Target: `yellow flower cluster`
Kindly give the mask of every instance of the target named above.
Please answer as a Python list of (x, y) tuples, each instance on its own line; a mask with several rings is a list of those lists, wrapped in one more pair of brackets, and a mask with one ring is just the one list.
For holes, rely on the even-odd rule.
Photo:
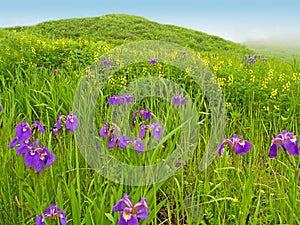
[(276, 99), (278, 93), (278, 89), (276, 88), (277, 89), (272, 89), (270, 96), (271, 99)]
[(99, 52), (95, 51), (94, 54), (94, 60), (95, 62), (98, 61), (99, 56)]
[(226, 108), (227, 108), (231, 107), (231, 103), (230, 102), (226, 102)]
[(285, 80), (285, 74), (283, 73), (282, 72), (279, 76), (279, 81), (282, 82)]
[(268, 76), (262, 81), (261, 89), (267, 89), (268, 85), (270, 82), (270, 81), (274, 79), (274, 69), (270, 69), (268, 72)]
[(210, 58), (206, 57), (202, 59), (202, 61), (207, 67), (209, 64), (209, 59)]
[(104, 45), (103, 48), (103, 52), (105, 53), (109, 51), (110, 50), (110, 46), (107, 44), (108, 45)]
[(32, 54), (36, 54), (36, 51), (34, 47), (31, 47), (31, 50)]
[(227, 81), (229, 85), (232, 85), (234, 81), (233, 73), (232, 75), (231, 73), (228, 77)]
[(297, 80), (297, 73), (293, 73), (292, 76), (292, 80), (295, 81)]
[(218, 84), (219, 88), (222, 88), (224, 86), (226, 79), (227, 78), (218, 78)]
[(10, 47), (6, 47), (5, 50), (6, 50), (6, 54), (9, 55), (10, 55)]
[(255, 82), (255, 78), (256, 78), (254, 74), (251, 74), (250, 79), (250, 80), (253, 84)]
[(269, 106), (263, 106), (263, 110), (267, 111), (271, 110), (269, 108)]
[(165, 76), (163, 72), (161, 71), (160, 70), (158, 75), (160, 78), (164, 78)]
[(112, 75), (108, 77), (108, 82), (111, 84), (115, 84), (115, 80)]
[(287, 82), (287, 83), (283, 85), (282, 90), (284, 92), (289, 90), (290, 88), (290, 81)]
[(147, 67), (143, 67), (142, 69), (142, 73), (144, 73), (144, 75), (147, 71)]
[(127, 77), (126, 76), (122, 76), (121, 75), (120, 80), (121, 87), (125, 87), (127, 83)]

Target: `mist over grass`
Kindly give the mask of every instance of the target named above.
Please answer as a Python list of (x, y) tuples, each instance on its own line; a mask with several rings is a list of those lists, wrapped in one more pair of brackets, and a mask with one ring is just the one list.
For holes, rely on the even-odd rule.
[(279, 36), (271, 37), (266, 39), (258, 40), (249, 40), (242, 43), (251, 49), (261, 52), (265, 54), (277, 56), (283, 59), (288, 60), (295, 58), (299, 59), (300, 57), (300, 34), (299, 36), (295, 35), (297, 36)]

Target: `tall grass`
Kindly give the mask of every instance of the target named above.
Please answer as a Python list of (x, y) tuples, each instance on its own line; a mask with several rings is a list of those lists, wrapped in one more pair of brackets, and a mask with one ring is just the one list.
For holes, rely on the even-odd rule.
[[(205, 171), (199, 172), (200, 161), (209, 137), (211, 128), (210, 109), (203, 93), (195, 84), (187, 71), (182, 71), (172, 66), (158, 63), (154, 66), (145, 62), (126, 67), (111, 76), (98, 98), (96, 110), (96, 125), (99, 129), (109, 118), (108, 114), (115, 109), (107, 103), (107, 99), (121, 90), (136, 79), (146, 77), (150, 75), (171, 80), (182, 86), (195, 103), (199, 116), (200, 139), (192, 158), (181, 167), (175, 175), (160, 183), (142, 186), (129, 186), (113, 182), (97, 173), (85, 160), (79, 150), (77, 140), (74, 134), (63, 129), (57, 139), (50, 130), (55, 123), (60, 113), (67, 114), (71, 111), (74, 94), (79, 81), (91, 63), (110, 48), (110, 44), (81, 40), (77, 41), (68, 39), (54, 40), (37, 38), (33, 35), (7, 33), (1, 37), (0, 63), (0, 103), (3, 107), (0, 117), (1, 128), (0, 133), (0, 202), (1, 208), (0, 212), (1, 224), (34, 224), (36, 216), (51, 204), (56, 204), (67, 213), (68, 224), (117, 224), (119, 214), (112, 211), (112, 207), (125, 193), (131, 195), (133, 203), (139, 201), (142, 197), (146, 197), (149, 210), (149, 219), (140, 224), (300, 224), (297, 211), (300, 206), (299, 187), (299, 158), (288, 155), (280, 150), (276, 159), (269, 159), (268, 154), (273, 134), (276, 135), (285, 129), (299, 135), (300, 110), (299, 103), (300, 66), (298, 61), (288, 62), (269, 57), (265, 63), (243, 64), (244, 54), (251, 54), (250, 51), (220, 51), (213, 49), (209, 52), (196, 52), (199, 57), (216, 76), (216, 81), (223, 93), (226, 100), (227, 120), (226, 135), (230, 136), (236, 133), (253, 143), (253, 148), (245, 155), (236, 155), (230, 150), (226, 148), (222, 157), (217, 157)], [(31, 123), (38, 120), (45, 126), (46, 133), (38, 138), (57, 158), (53, 165), (39, 174), (25, 165), (21, 156), (16, 155), (15, 150), (7, 148), (15, 133), (14, 127), (24, 119)], [(176, 109), (171, 103), (150, 96), (134, 106), (132, 112), (141, 108), (147, 108), (164, 123), (165, 131), (164, 135), (171, 133), (180, 123)], [(178, 134), (174, 135), (155, 151), (143, 152), (140, 156), (131, 151), (110, 151), (114, 156), (124, 162), (142, 166), (141, 159), (146, 162), (157, 163), (174, 151)], [(54, 73), (54, 69), (58, 69), (59, 73)]]

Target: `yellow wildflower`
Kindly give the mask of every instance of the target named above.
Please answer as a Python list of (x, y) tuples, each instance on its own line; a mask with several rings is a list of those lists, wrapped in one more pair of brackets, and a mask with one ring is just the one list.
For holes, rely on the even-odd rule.
[(282, 91), (284, 92), (289, 90), (290, 86), (290, 81), (289, 81), (284, 85), (283, 86), (282, 90), (283, 89)]
[(279, 81), (282, 82), (285, 80), (285, 74), (283, 73), (282, 72), (279, 76)]
[(270, 97), (272, 99), (276, 99), (276, 97), (278, 93), (278, 89), (272, 89), (272, 91)]
[(238, 198), (236, 197), (235, 197), (231, 200), (235, 203), (239, 202)]
[(35, 48), (33, 47), (31, 47), (31, 50), (32, 54), (36, 55), (35, 54)]
[(234, 80), (233, 76), (234, 75), (230, 74), (227, 81), (229, 84), (230, 85), (232, 85)]

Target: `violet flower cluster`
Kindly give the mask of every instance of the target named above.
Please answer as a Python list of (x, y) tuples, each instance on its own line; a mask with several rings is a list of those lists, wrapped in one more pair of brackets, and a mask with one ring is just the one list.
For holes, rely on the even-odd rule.
[(272, 158), (276, 157), (278, 151), (278, 147), (279, 147), (283, 150), (294, 156), (299, 156), (299, 155), (298, 136), (293, 134), (292, 132), (288, 132), (285, 130), (283, 130), (281, 134), (277, 135), (276, 137), (272, 137), (272, 143), (270, 148), (269, 157)]
[(144, 145), (142, 141), (137, 138), (134, 138), (132, 141), (129, 137), (125, 136), (119, 136), (115, 126), (111, 126), (110, 123), (106, 122), (100, 130), (100, 136), (103, 138), (108, 140), (108, 148), (112, 148), (119, 147), (117, 148), (123, 149), (129, 145), (133, 147), (139, 155), (143, 150), (144, 148)]
[[(274, 137), (273, 135), (272, 140), (272, 141), (269, 152), (269, 156), (270, 158), (274, 158), (278, 155), (277, 154), (279, 147), (286, 152), (293, 156), (299, 156), (300, 154), (298, 142), (298, 136), (292, 133), (293, 132), (288, 132), (284, 129), (281, 133)], [(244, 139), (236, 134), (231, 138), (227, 138), (226, 135), (224, 140), (220, 145), (217, 152), (219, 156), (221, 156), (223, 152), (224, 148), (226, 144), (233, 150), (234, 150), (236, 154), (244, 154), (248, 152), (252, 147), (252, 144), (246, 140), (242, 140)]]
[(117, 202), (112, 208), (114, 212), (120, 212), (120, 218), (118, 222), (118, 225), (138, 225), (140, 219), (141, 220), (147, 220), (148, 218), (148, 209), (147, 202), (146, 198), (142, 198), (142, 200), (132, 205), (129, 195), (124, 194), (122, 199)]
[(15, 129), (16, 131), (16, 135), (9, 144), (8, 148), (13, 148), (18, 145), (16, 152), (19, 155), (23, 155), (25, 164), (29, 167), (35, 169), (38, 173), (42, 172), (43, 168), (47, 168), (53, 164), (56, 158), (56, 154), (51, 154), (47, 148), (42, 145), (39, 146), (38, 140), (35, 134), (38, 129), (44, 135), (44, 128), (38, 120), (30, 126), (29, 126), (28, 122), (24, 120), (21, 124), (17, 124)]
[(160, 125), (156, 123), (152, 123), (148, 125), (146, 124), (142, 124), (140, 129), (139, 136), (140, 138), (144, 138), (146, 134), (147, 129), (151, 135), (151, 136), (155, 137), (158, 142), (161, 139), (162, 135), (162, 129)]
[(151, 58), (149, 61), (150, 64), (154, 64), (158, 62), (158, 59), (156, 58)]
[(110, 67), (111, 66), (111, 62), (108, 60), (104, 60), (103, 62), (103, 66), (106, 67)]
[(245, 54), (243, 64), (245, 65), (247, 64), (247, 60), (250, 64), (256, 63), (257, 62), (257, 58), (261, 58), (261, 60), (263, 63), (268, 59), (264, 57), (263, 58), (261, 54), (255, 54), (252, 56), (248, 56), (248, 58)]
[(134, 97), (133, 96), (128, 94), (123, 94), (125, 95), (114, 95), (108, 99), (109, 104), (114, 105), (124, 104), (129, 103), (134, 101)]
[(52, 219), (59, 218), (60, 222), (60, 225), (66, 225), (67, 221), (66, 214), (64, 211), (60, 210), (58, 206), (54, 205), (49, 206), (51, 207), (46, 208), (43, 214), (36, 217), (36, 221), (35, 225), (45, 225), (45, 219)]
[(56, 135), (57, 138), (59, 132), (62, 128), (61, 122), (65, 122), (65, 125), (66, 129), (72, 132), (74, 132), (76, 129), (78, 125), (78, 118), (74, 115), (72, 111), (66, 116), (62, 114), (59, 116), (55, 125), (49, 129)]
[[(140, 128), (139, 137), (140, 138), (144, 138), (147, 130), (150, 132), (151, 136), (153, 136), (157, 139), (155, 140), (160, 140), (162, 135), (162, 129), (160, 125), (156, 123), (147, 124), (143, 123), (142, 123)], [(132, 122), (132, 126), (136, 127), (136, 120), (138, 115), (143, 118), (146, 119), (150, 119), (151, 115), (151, 113), (150, 111), (143, 108), (144, 109), (139, 110), (135, 112), (134, 113)]]
[(177, 94), (173, 97), (172, 102), (172, 104), (175, 105), (185, 105), (186, 103), (186, 102), (185, 98), (180, 95), (181, 94)]

